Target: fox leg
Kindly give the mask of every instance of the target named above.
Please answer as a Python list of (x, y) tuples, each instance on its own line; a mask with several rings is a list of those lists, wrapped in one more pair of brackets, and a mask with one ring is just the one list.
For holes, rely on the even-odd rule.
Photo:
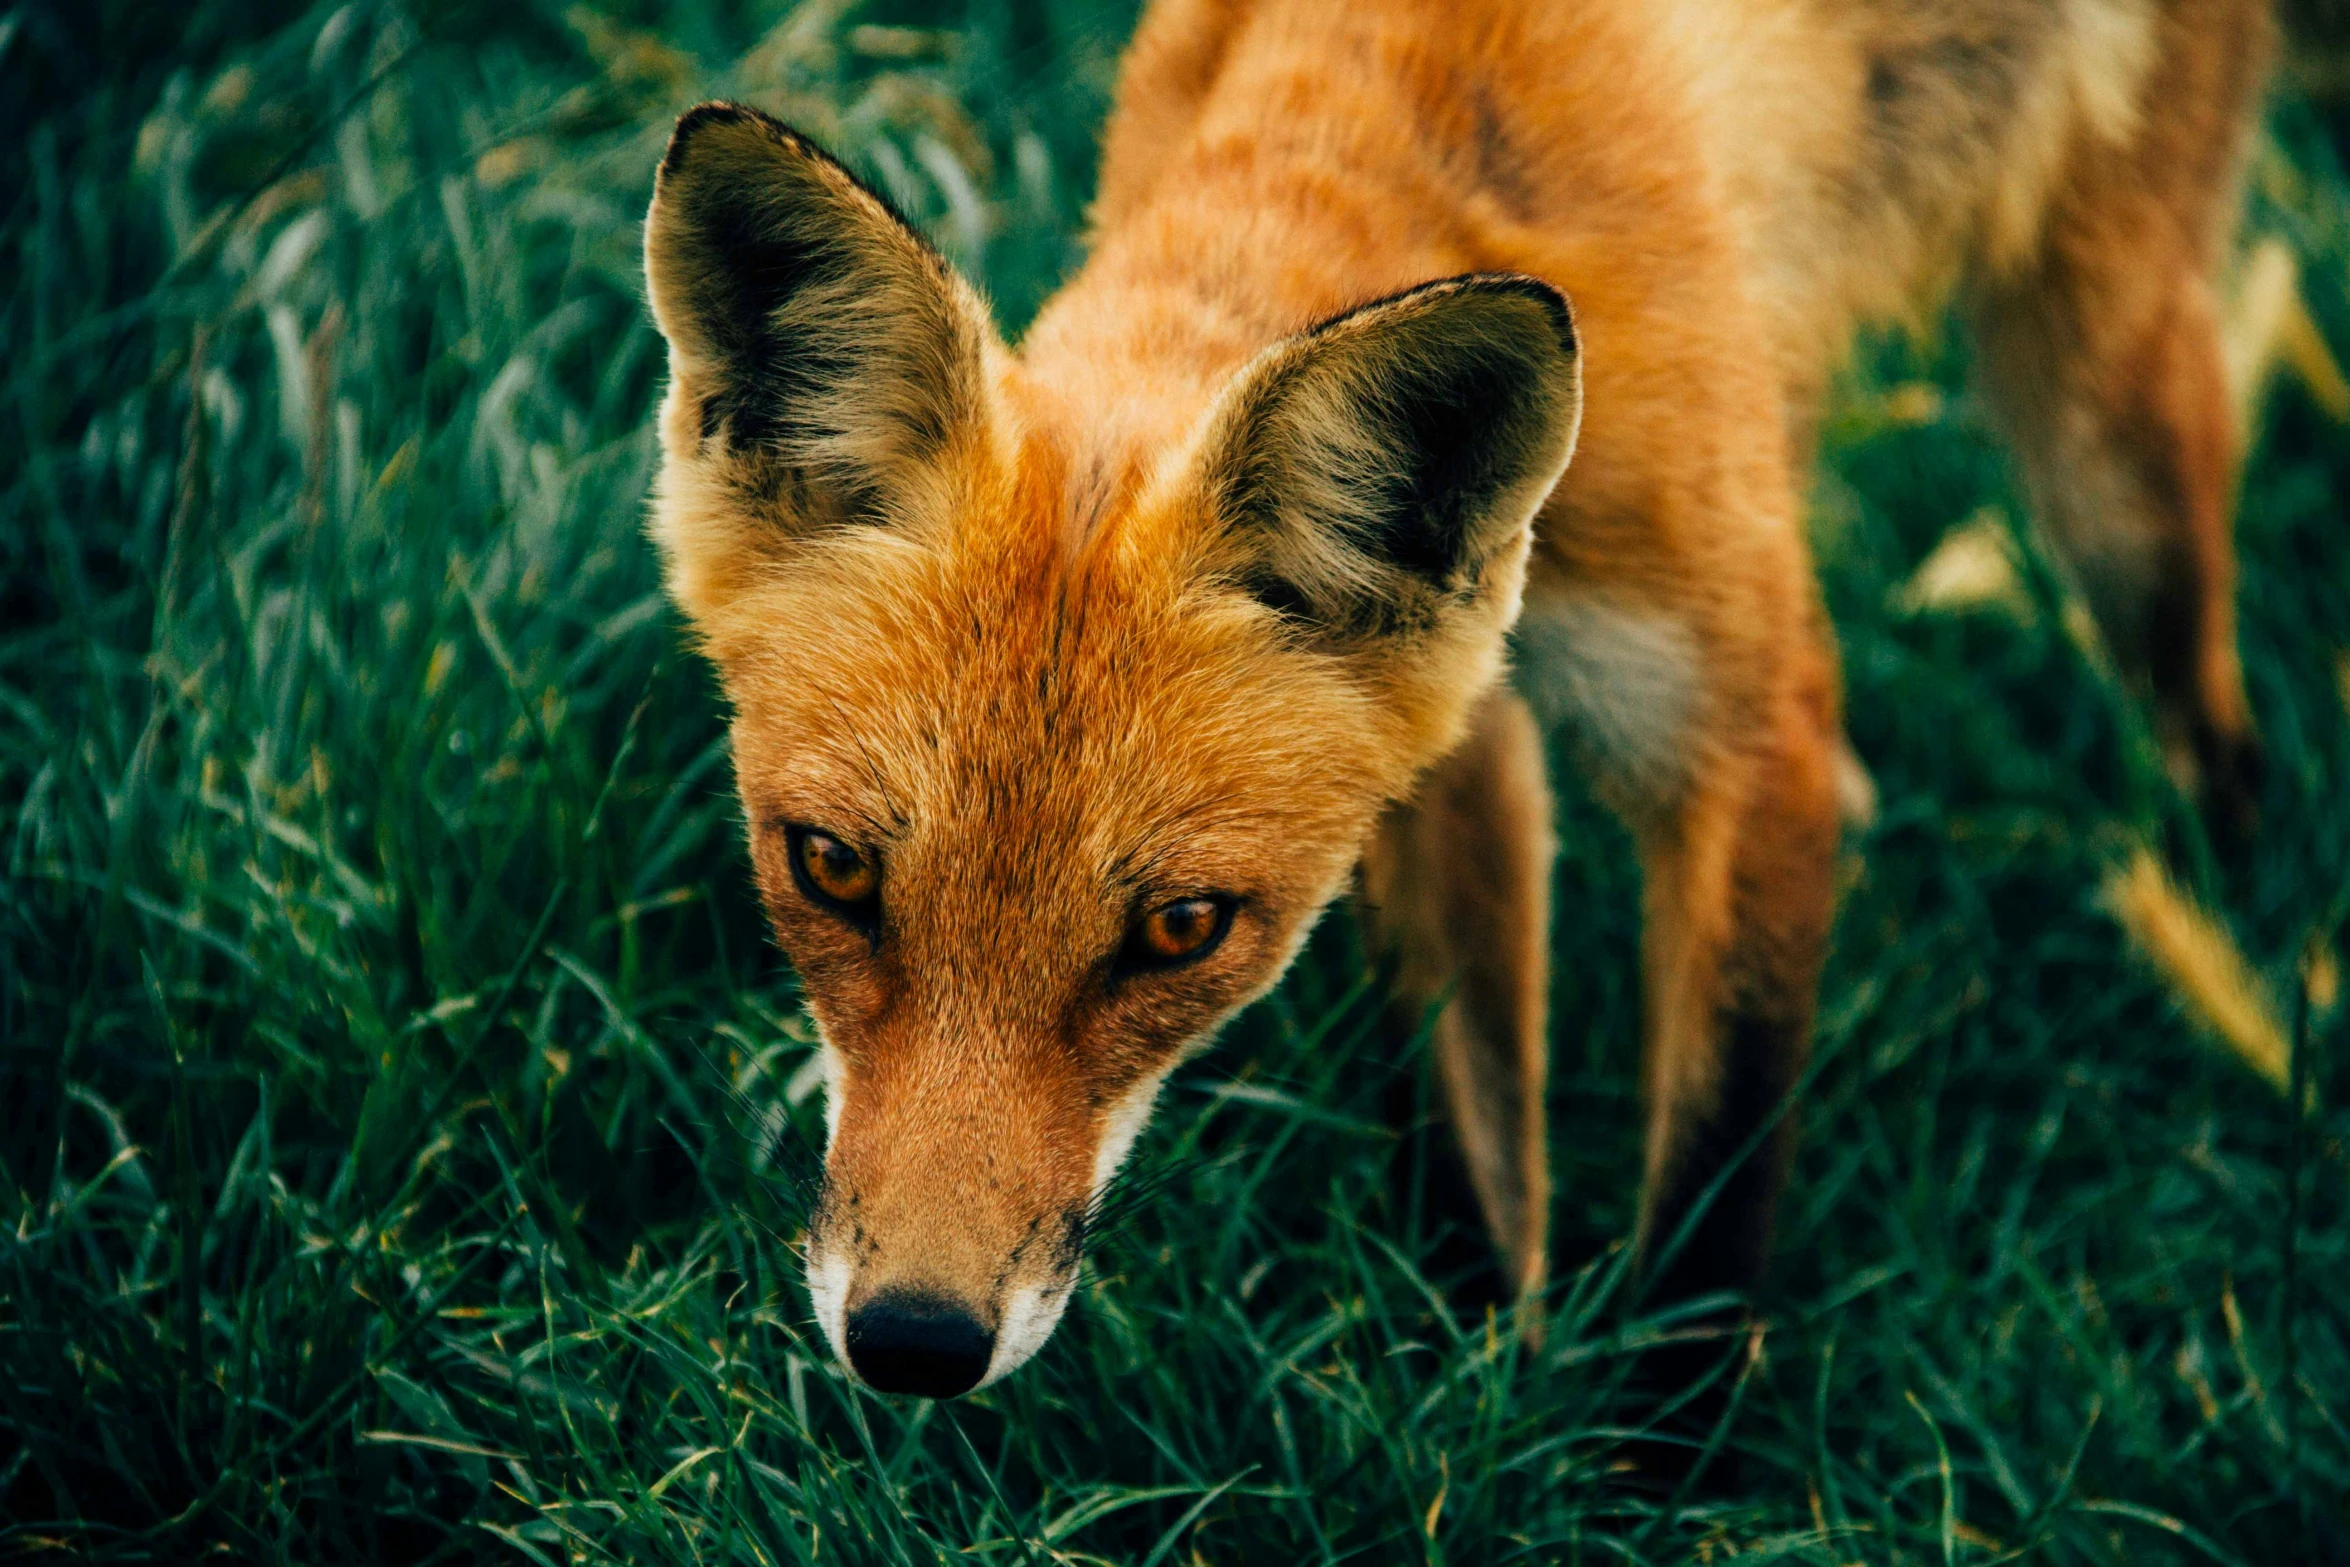
[(2239, 832), (2252, 826), (2260, 760), (2237, 653), (2232, 502), (2240, 446), (2224, 371), (2212, 281), (2234, 217), (2240, 149), (2269, 47), (2264, 17), (2251, 15), (2196, 29), (2192, 48), (2176, 42), (2145, 91), (2149, 112), (2132, 142), (2077, 147), (2036, 253), (2017, 264), (1991, 266), (1975, 312), (1984, 387), (2017, 456), (2038, 525), (2077, 583), (2123, 673), (2153, 694), (2157, 725), (2173, 774), (2200, 793), (2217, 826)]
[[(1824, 704), (1790, 701), (1760, 746), (1715, 760), (1696, 776), (1676, 806), (1643, 827), (1646, 1158), (1637, 1246), (1650, 1275), (1649, 1298), (1666, 1301), (1755, 1286), (1769, 1255), (1774, 1210), (1793, 1144), (1793, 1121), (1784, 1108), (1808, 1057), (1816, 990), (1833, 912), (1840, 730)], [(1713, 1194), (1686, 1233), (1680, 1233), (1710, 1189)]]
[(1414, 799), (1391, 810), (1364, 858), (1363, 897), (1378, 936), (1396, 955), (1399, 999), (1418, 1014), (1442, 1001), (1432, 1037), (1436, 1074), (1473, 1191), (1502, 1259), (1508, 1286), (1521, 1300), (1539, 1290), (1547, 1271), (1550, 1183), (1545, 1113), (1550, 870), (1554, 851), (1552, 808), (1538, 728), (1522, 700), (1504, 690), (1487, 699), (1466, 741), (1424, 779)]
[[(1642, 856), (1645, 1176), (1637, 1239), (1654, 1299), (1676, 1299), (1754, 1285), (1768, 1254), (1772, 1212), (1792, 1138), (1785, 1121), (1765, 1135), (1802, 1068), (1832, 909), (1840, 818), (1854, 815), (1856, 764), (1843, 739), (1835, 648), (1790, 526), (1755, 529), (1738, 553), (1699, 561), (1671, 552), (1667, 540), (1697, 530), (1659, 527), (1617, 534), (1613, 579), (1708, 584), (1676, 609), (1639, 603), (1594, 569), (1530, 599), (1518, 629), (1525, 687), (1568, 738), (1597, 795), (1630, 827)], [(1723, 1186), (1679, 1244), (1675, 1232), (1719, 1176)]]
[[(1986, 381), (2004, 412), (2038, 524), (2085, 598), (2120, 669), (2133, 683), (2151, 689), (2159, 737), (2174, 777), (2201, 793), (2223, 827), (2247, 828), (2256, 799), (2258, 754), (2237, 653), (2231, 503), (2237, 443), (2225, 384), (2209, 283), (2194, 271), (2172, 270), (2160, 282), (2122, 280), (2132, 267), (2085, 255), (2055, 261), (2034, 279), (2030, 293), (2004, 290), (1982, 309)], [(2174, 269), (2178, 258), (2149, 257), (2137, 266)]]

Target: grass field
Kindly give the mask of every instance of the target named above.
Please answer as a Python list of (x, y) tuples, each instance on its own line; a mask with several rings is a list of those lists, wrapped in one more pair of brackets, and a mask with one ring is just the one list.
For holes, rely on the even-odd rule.
[[(957, 1406), (878, 1400), (843, 1385), (808, 1322), (792, 1245), (821, 1128), (810, 1031), (749, 895), (713, 682), (683, 647), (640, 530), (660, 355), (640, 299), (637, 225), (668, 118), (704, 95), (749, 97), (838, 147), (986, 283), (1011, 329), (1074, 262), (1095, 131), (1130, 11), (1116, 0), (760, 1), (56, 4), (0, 10), (0, 343), (0, 1154), (0, 1555), (109, 1561), (918, 1562), (2231, 1562), (2350, 1559), (2350, 1174), (2332, 928), (2350, 880), (2350, 451), (2314, 341), (2350, 345), (2350, 75), (2304, 52), (2280, 89), (2254, 169), (2243, 344), (2291, 260), (2313, 329), (2269, 394), (2244, 492), (2245, 653), (2272, 760), (2263, 837), (2240, 862), (2215, 859), (2035, 553), (1998, 577), (2017, 505), (1946, 331), (1872, 342), (1828, 420), (1814, 531), (1848, 659), (1853, 730), (1885, 805), (1849, 876), (1767, 1339), (1704, 1484), (1668, 1498), (1609, 1482), (1637, 1405), (1621, 1386), (1651, 1319), (1627, 1308), (1619, 1266), (1634, 1193), (1635, 873), (1622, 836), (1586, 802), (1562, 824), (1554, 1114), (1563, 1256), (1544, 1350), (1453, 1308), (1387, 1106), (1420, 1067), (1383, 1023), (1348, 919), (1331, 918), (1294, 976), (1175, 1084), (1061, 1332), (1028, 1371)], [(2184, 906), (2149, 877), (2159, 862), (2234, 946), (2159, 935)], [(2306, 1114), (2283, 1082), (2302, 1015)]]

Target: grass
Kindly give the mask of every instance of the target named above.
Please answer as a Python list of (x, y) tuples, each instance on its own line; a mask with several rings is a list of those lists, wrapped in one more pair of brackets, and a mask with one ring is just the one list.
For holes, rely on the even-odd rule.
[[(1615, 1486), (1631, 1346), (1669, 1325), (1627, 1310), (1618, 1272), (1633, 1190), (1635, 874), (1620, 834), (1583, 800), (1562, 822), (1555, 1118), (1564, 1254), (1541, 1352), (1445, 1303), (1437, 1233), (1384, 1108), (1419, 1066), (1381, 1022), (1345, 918), (1172, 1094), (1061, 1334), (1020, 1377), (959, 1406), (877, 1400), (843, 1386), (806, 1319), (792, 1246), (820, 1122), (808, 1029), (749, 898), (715, 692), (681, 644), (639, 530), (660, 358), (639, 297), (636, 226), (668, 117), (703, 95), (750, 96), (840, 147), (984, 280), (1013, 328), (1074, 261), (1092, 139), (1129, 13), (1122, 5), (722, 0), (586, 5), (111, 3), (0, 12), (0, 101), (18, 106), (1, 171), (0, 509), (0, 1554), (104, 1561), (1051, 1562), (2277, 1562), (2339, 1556), (2350, 1485), (2350, 1127), (2325, 980), (2350, 869), (2350, 436), (2290, 379), (2271, 392), (2244, 494), (2245, 653), (2273, 760), (2262, 840), (2239, 864), (2215, 861), (2036, 554), (1997, 597), (1921, 610), (1904, 586), (1947, 528), (2017, 510), (1950, 333), (1871, 342), (1826, 423), (1815, 533), (1848, 660), (1853, 731), (1885, 798), (1844, 902), (1769, 1334), (1704, 1486), (1664, 1499)], [(2319, 338), (2350, 345), (2350, 122), (2314, 67), (2281, 92), (2256, 163), (2250, 227), (2290, 248)], [(2296, 1097), (2239, 1060), (2173, 950), (2202, 952), (2248, 1016), (2304, 1040)]]

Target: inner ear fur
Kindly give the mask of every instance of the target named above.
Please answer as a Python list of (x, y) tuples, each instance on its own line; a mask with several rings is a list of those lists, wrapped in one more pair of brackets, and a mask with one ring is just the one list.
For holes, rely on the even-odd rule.
[(648, 288), (654, 316), (670, 347), (671, 403), (663, 418), (664, 455), (671, 464), (702, 462), (763, 493), (769, 520), (782, 526), (886, 521), (980, 418), (990, 329), (983, 306), (952, 269), (873, 193), (799, 134), (753, 108), (712, 102), (681, 117), (659, 169), (644, 238)]
[(1571, 456), (1581, 408), (1579, 354), (1572, 312), (1562, 293), (1532, 277), (1479, 274), (1431, 283), (1351, 311), (1272, 347), (1240, 373), (1212, 416), (1200, 469), (1210, 505), (1221, 521), (1234, 579), (1261, 602), (1310, 633), (1350, 641), (1423, 627), (1487, 594), (1495, 565), (1519, 560), (1532, 519)]

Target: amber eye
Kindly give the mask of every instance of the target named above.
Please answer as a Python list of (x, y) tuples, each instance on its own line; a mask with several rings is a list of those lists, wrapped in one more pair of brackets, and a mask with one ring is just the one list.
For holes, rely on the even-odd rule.
[(1233, 906), (1229, 898), (1191, 897), (1175, 900), (1148, 911), (1132, 928), (1121, 956), (1125, 967), (1145, 969), (1177, 965), (1204, 957), (1221, 941), (1230, 924)]
[(803, 894), (813, 902), (864, 924), (872, 921), (880, 880), (878, 861), (820, 830), (795, 826), (789, 829), (787, 844), (793, 875)]

